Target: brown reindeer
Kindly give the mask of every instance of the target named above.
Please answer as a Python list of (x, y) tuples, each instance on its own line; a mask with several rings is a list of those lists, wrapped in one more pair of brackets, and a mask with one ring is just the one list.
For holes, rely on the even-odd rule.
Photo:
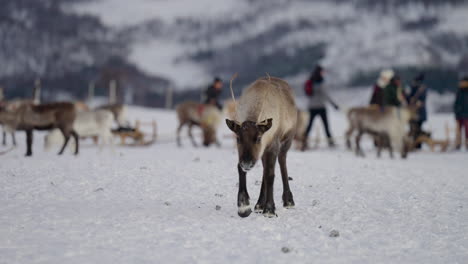
[(197, 126), (202, 129), (203, 139), (203, 145), (207, 147), (213, 143), (220, 146), (216, 133), (217, 133), (217, 128), (221, 120), (222, 114), (216, 106), (197, 103), (197, 102), (188, 101), (177, 105), (176, 110), (177, 116), (179, 121), (179, 125), (177, 129), (177, 143), (179, 147), (181, 146), (180, 135), (181, 130), (184, 126), (188, 125), (188, 135), (194, 147), (198, 146), (193, 136), (192, 131), (193, 126)]
[(0, 114), (0, 121), (7, 123), (8, 125), (16, 130), (22, 130), (26, 132), (26, 137), (27, 149), (26, 156), (32, 156), (33, 130), (50, 130), (56, 128), (60, 129), (65, 139), (65, 141), (59, 153), (60, 156), (63, 152), (71, 136), (73, 136), (76, 142), (75, 156), (79, 151), (79, 138), (77, 133), (73, 129), (73, 124), (76, 117), (76, 111), (73, 103), (51, 103), (38, 105), (27, 104), (20, 106), (15, 112), (1, 111)]
[(357, 130), (357, 135), (355, 139), (356, 147), (356, 155), (360, 156), (364, 156), (364, 154), (360, 147), (360, 141), (363, 135), (367, 133), (377, 137), (377, 139), (384, 140), (388, 138), (391, 149), (400, 152), (402, 158), (407, 158), (409, 143), (406, 131), (410, 121), (416, 116), (417, 107), (403, 107), (399, 108), (395, 107), (386, 107), (382, 109), (378, 107), (357, 107), (349, 110), (347, 115), (349, 123), (349, 128), (346, 133), (346, 143), (348, 148), (351, 149), (351, 143), (350, 139), (354, 131)]
[(276, 161), (278, 160), (280, 166), (283, 184), (283, 207), (290, 208), (294, 206), (293, 196), (289, 186), (286, 162), (287, 153), (290, 148), (296, 133), (297, 110), (291, 87), (284, 81), (278, 78), (268, 77), (257, 80), (244, 91), (239, 102), (237, 120), (226, 119), (227, 126), (235, 133), (237, 138), (239, 186), (238, 197), (238, 215), (246, 218), (251, 212), (246, 184), (246, 173), (253, 168), (257, 161), (261, 159), (263, 166), (263, 174), (262, 185), (258, 201), (255, 207), (255, 212), (261, 212), (268, 217), (276, 216), (273, 194)]

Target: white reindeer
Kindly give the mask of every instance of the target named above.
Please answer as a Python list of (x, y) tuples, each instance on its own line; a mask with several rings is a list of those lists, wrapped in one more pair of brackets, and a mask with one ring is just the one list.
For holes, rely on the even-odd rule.
[[(111, 111), (107, 110), (97, 110), (93, 111), (88, 111), (78, 112), (75, 121), (73, 125), (74, 129), (78, 134), (81, 138), (88, 137), (99, 137), (99, 149), (102, 150), (105, 145), (109, 145), (113, 148), (113, 138), (111, 130), (114, 121), (114, 117)], [(65, 140), (59, 130), (55, 129), (45, 136), (45, 149), (49, 150), (52, 146), (61, 144)]]

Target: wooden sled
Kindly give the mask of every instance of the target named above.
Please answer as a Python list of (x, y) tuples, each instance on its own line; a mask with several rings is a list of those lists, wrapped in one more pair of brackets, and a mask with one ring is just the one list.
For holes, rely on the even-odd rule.
[[(154, 120), (148, 123), (144, 123), (137, 120), (134, 128), (130, 127), (120, 127), (112, 131), (113, 135), (120, 137), (121, 145), (126, 146), (149, 146), (155, 143), (157, 138), (157, 125)], [(142, 125), (152, 127), (152, 134), (149, 138), (141, 129)], [(127, 138), (133, 139), (133, 143), (127, 143)]]

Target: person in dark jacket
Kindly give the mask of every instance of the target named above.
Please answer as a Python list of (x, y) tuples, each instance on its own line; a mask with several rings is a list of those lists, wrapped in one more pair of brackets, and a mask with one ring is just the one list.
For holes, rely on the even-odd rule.
[(328, 143), (330, 147), (334, 147), (335, 145), (329, 126), (328, 121), (326, 107), (325, 107), (327, 102), (331, 103), (335, 109), (339, 109), (338, 105), (334, 102), (327, 92), (324, 86), (323, 68), (319, 65), (317, 65), (310, 77), (312, 83), (313, 91), (309, 97), (309, 101), (308, 105), (310, 116), (309, 122), (303, 139), (302, 150), (306, 150), (308, 147), (308, 136), (312, 128), (312, 126), (315, 116), (319, 115), (322, 120), (326, 135), (328, 139)]
[(454, 105), (454, 110), (456, 121), (457, 119), (458, 126), (457, 130), (456, 149), (460, 149), (462, 136), (461, 135), (461, 131), (464, 127), (465, 135), (465, 145), (468, 150), (468, 75), (460, 81), (458, 91), (457, 89), (456, 97)]
[(407, 105), (407, 103), (404, 95), (400, 77), (396, 75), (391, 79), (391, 80), (389, 84), (384, 88), (384, 96), (383, 100), (384, 102), (384, 106), (393, 106), (398, 107)]
[[(422, 127), (423, 123), (427, 120), (426, 102), (427, 92), (427, 88), (424, 82), (424, 75), (425, 74), (421, 73), (413, 80), (410, 89), (407, 100), (410, 105), (414, 105), (418, 107), (418, 115), (416, 120), (412, 120), (410, 126), (410, 134), (414, 140), (421, 135), (422, 131), (423, 133)], [(421, 148), (421, 144), (414, 146), (419, 149)]]
[(222, 80), (220, 78), (216, 77), (213, 82), (212, 85), (209, 86), (205, 92), (205, 104), (209, 104), (214, 105), (219, 109), (221, 110), (222, 106), (220, 102), (219, 103), (219, 98), (222, 92), (223, 84)]
[(392, 78), (393, 78), (394, 74), (393, 70), (388, 69), (390, 70), (384, 70), (380, 73), (379, 77), (374, 85), (373, 90), (372, 97), (371, 95), (370, 105), (374, 105), (380, 107), (382, 107), (384, 103), (384, 89), (389, 83)]

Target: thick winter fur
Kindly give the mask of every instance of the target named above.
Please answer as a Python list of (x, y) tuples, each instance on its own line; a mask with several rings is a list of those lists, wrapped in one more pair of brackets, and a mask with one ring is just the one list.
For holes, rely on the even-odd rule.
[(78, 141), (79, 143), (78, 134), (73, 129), (73, 123), (76, 117), (76, 111), (73, 103), (49, 103), (51, 104), (33, 105), (23, 105), (13, 112), (5, 112), (7, 111), (0, 112), (0, 120), (7, 122), (9, 126), (17, 130), (22, 130), (26, 131), (26, 137), (27, 149), (26, 156), (32, 156), (33, 130), (48, 130), (56, 128), (59, 128), (65, 138), (65, 141), (59, 154), (62, 154), (71, 136), (73, 136), (77, 142), (75, 152), (77, 155), (79, 151)]
[(219, 146), (220, 144), (217, 138), (217, 129), (221, 121), (222, 117), (222, 112), (218, 110), (215, 106), (210, 105), (206, 105), (191, 101), (187, 101), (178, 105), (176, 109), (177, 116), (179, 121), (179, 125), (177, 129), (177, 142), (178, 146), (181, 146), (180, 135), (181, 130), (184, 126), (188, 125), (188, 134), (190, 138), (193, 145), (198, 146), (193, 136), (192, 131), (192, 126), (197, 126), (202, 129), (203, 137), (203, 145), (208, 146), (214, 143)]
[[(75, 121), (73, 125), (74, 130), (77, 132), (80, 138), (93, 137), (99, 138), (99, 146), (101, 150), (104, 145), (108, 145), (112, 146), (113, 142), (113, 137), (111, 131), (114, 119), (112, 112), (105, 110), (96, 110), (94, 111), (85, 111), (77, 113)], [(65, 139), (59, 129), (55, 129), (45, 136), (45, 149), (48, 150), (55, 145), (62, 145)]]
[(127, 117), (127, 109), (125, 105), (121, 104), (112, 104), (108, 105), (104, 105), (97, 108), (95, 109), (98, 110), (107, 110), (111, 111), (113, 115), (115, 120), (119, 127), (128, 127), (129, 123)]
[(346, 140), (348, 148), (351, 148), (351, 137), (354, 131), (357, 130), (357, 135), (355, 139), (356, 143), (356, 154), (362, 156), (364, 155), (360, 147), (360, 140), (363, 134), (368, 133), (374, 134), (387, 135), (390, 141), (390, 145), (393, 150), (400, 152), (402, 158), (406, 158), (408, 150), (407, 128), (410, 120), (411, 120), (415, 117), (416, 109), (405, 107), (400, 108), (394, 107), (386, 107), (383, 109), (376, 107), (357, 107), (349, 110), (348, 113), (349, 128), (346, 134)]
[(237, 120), (225, 120), (228, 126), (237, 136), (239, 185), (238, 202), (238, 214), (242, 217), (248, 216), (251, 211), (249, 207), (249, 197), (246, 185), (246, 175), (249, 170), (254, 167), (257, 161), (261, 159), (264, 168), (262, 184), (259, 199), (255, 207), (256, 211), (270, 217), (275, 216), (275, 206), (273, 196), (273, 188), (276, 160), (279, 160), (283, 183), (283, 205), (288, 208), (294, 206), (293, 197), (289, 187), (286, 163), (286, 156), (296, 133), (297, 110), (291, 88), (286, 82), (278, 78), (266, 77), (256, 81), (244, 91), (238, 103)]

